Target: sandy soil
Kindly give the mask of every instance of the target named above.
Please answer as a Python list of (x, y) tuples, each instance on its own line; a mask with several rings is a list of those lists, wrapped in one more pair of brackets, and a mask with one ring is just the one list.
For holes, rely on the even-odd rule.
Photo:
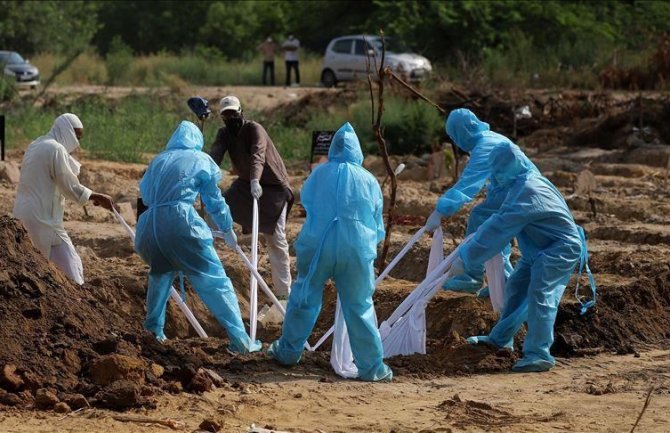
[[(134, 409), (122, 415), (140, 414), (154, 419), (178, 421), (178, 431), (194, 431), (204, 419), (218, 420), (226, 432), (248, 431), (250, 425), (297, 432), (344, 431), (544, 432), (549, 431), (600, 432), (628, 432), (642, 408), (648, 390), (655, 385), (649, 406), (638, 427), (639, 432), (670, 432), (670, 299), (668, 279), (670, 268), (670, 192), (666, 178), (668, 145), (639, 145), (612, 149), (595, 137), (586, 144), (570, 147), (562, 137), (565, 126), (531, 132), (522, 141), (534, 161), (565, 194), (577, 221), (588, 230), (591, 264), (601, 292), (598, 309), (583, 318), (577, 315), (574, 297), (567, 289), (556, 327), (558, 368), (546, 374), (513, 374), (506, 372), (517, 354), (477, 353), (462, 344), (462, 337), (486, 331), (496, 319), (487, 302), (465, 295), (440, 293), (428, 309), (428, 355), (389, 360), (397, 378), (390, 384), (370, 384), (341, 380), (329, 370), (327, 351), (308, 355), (300, 367), (285, 370), (259, 354), (248, 357), (232, 357), (220, 350), (225, 335), (193, 294), (188, 301), (213, 339), (209, 346), (201, 346), (175, 308), (169, 308), (167, 334), (172, 339), (165, 349), (213, 367), (223, 378), (223, 384), (201, 395), (153, 390), (154, 409)], [(110, 308), (138, 329), (144, 312), (142, 300), (146, 286), (146, 266), (138, 259), (121, 227), (105, 211), (89, 206), (84, 209), (68, 204), (65, 224), (83, 259), (88, 282), (82, 289), (101, 300), (97, 308)], [(1, 407), (0, 431), (14, 432), (81, 431), (167, 431), (165, 426), (115, 421), (116, 412), (89, 408), (68, 416), (47, 412)], [(416, 229), (450, 179), (430, 183), (406, 179), (399, 182), (399, 207), (409, 224), (396, 227), (390, 252), (397, 252)], [(118, 202), (135, 203), (137, 181), (144, 166), (84, 160), (83, 180), (94, 189), (112, 194)], [(378, 291), (375, 299), (380, 318), (385, 317), (424, 275), (430, 241), (426, 237)], [(222, 245), (216, 246), (236, 287), (247, 287), (249, 278), (238, 258)], [(445, 249), (449, 250), (462, 239), (467, 218), (467, 208), (446, 223)], [(576, 193), (578, 173), (587, 167), (595, 175), (596, 187), (590, 194)], [(0, 215), (12, 212), (14, 186), (0, 182)], [(333, 297), (330, 290), (313, 341), (331, 324)], [(289, 239), (294, 240), (303, 221), (299, 205), (293, 210), (288, 227)], [(259, 330), (263, 342), (270, 342), (279, 334), (278, 326), (266, 326)], [(287, 92), (301, 92), (305, 89), (287, 89), (282, 97), (263, 97), (269, 101), (291, 102)], [(293, 172), (292, 183), (298, 191), (305, 173)], [(269, 264), (262, 253), (261, 272), (270, 281)], [(20, 161), (21, 151), (11, 151), (8, 158)], [(174, 355), (161, 355), (166, 367)], [(246, 310), (245, 293), (240, 294), (241, 307)], [(572, 125), (571, 132), (577, 137), (580, 126)], [(240, 244), (249, 244), (248, 236), (240, 236)], [(250, 96), (263, 93), (249, 88)]]
[[(650, 384), (670, 380), (670, 351), (656, 350), (644, 353), (640, 357), (607, 355), (559, 362), (557, 369), (545, 374), (513, 374), (479, 375), (455, 378), (439, 377), (424, 381), (402, 376), (390, 384), (367, 384), (336, 379), (325, 382), (322, 375), (294, 373), (290, 370), (257, 375), (229, 375), (230, 380), (242, 382), (241, 390), (228, 386), (197, 396), (185, 394), (160, 398), (157, 410), (136, 412), (155, 419), (178, 421), (182, 427), (178, 431), (193, 431), (205, 419), (218, 419), (226, 432), (246, 432), (251, 425), (295, 432), (377, 432), (541, 432), (558, 431), (581, 432), (628, 432), (641, 410)], [(11, 411), (0, 413), (0, 430), (8, 432), (95, 431), (151, 432), (169, 431), (162, 426), (114, 421), (114, 413), (97, 409), (87, 409), (66, 417), (58, 414)], [(653, 395), (649, 406), (638, 427), (639, 432), (666, 432), (670, 430), (670, 387), (660, 384)]]

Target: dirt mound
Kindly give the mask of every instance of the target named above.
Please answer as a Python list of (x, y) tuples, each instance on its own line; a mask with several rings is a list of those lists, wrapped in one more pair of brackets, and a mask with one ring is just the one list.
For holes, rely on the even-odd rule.
[(12, 386), (3, 386), (10, 391), (30, 390), (20, 396), (30, 402), (30, 392), (37, 392), (38, 388), (51, 387), (60, 392), (79, 391), (79, 377), (89, 362), (97, 356), (93, 342), (104, 340), (108, 335), (108, 330), (112, 327), (120, 333), (129, 328), (125, 321), (117, 321), (115, 315), (103, 314), (95, 308), (100, 304), (91, 294), (76, 287), (34, 248), (23, 226), (16, 220), (6, 217), (0, 217), (0, 262), (2, 266), (0, 273), (0, 340), (5, 345), (0, 354), (0, 365), (16, 367), (16, 375), (21, 379)]
[(477, 426), (490, 428), (492, 426), (506, 426), (521, 422), (520, 418), (515, 416), (507, 411), (497, 409), (488, 403), (461, 399), (457, 393), (450, 399), (444, 401), (438, 405), (437, 409), (446, 414), (446, 419), (452, 422), (456, 427)]
[[(0, 403), (49, 409), (62, 402), (74, 408), (89, 404), (116, 409), (153, 405), (150, 397), (164, 389), (182, 389), (202, 391), (197, 385), (203, 375), (197, 368), (210, 361), (207, 351), (191, 349), (182, 350), (178, 344), (161, 346), (148, 334), (142, 331), (141, 320), (143, 313), (127, 312), (127, 304), (114, 301), (106, 291), (95, 292), (93, 285), (77, 286), (70, 281), (35, 249), (21, 223), (7, 216), (1, 216), (0, 221), (0, 338), (4, 345), (0, 355)], [(223, 340), (211, 339), (207, 343), (215, 346), (220, 359), (232, 359), (233, 355), (226, 355)], [(171, 369), (163, 368), (160, 364), (168, 365)]]
[[(643, 99), (632, 104), (628, 108), (597, 119), (590, 119), (582, 122), (567, 143), (572, 146), (583, 147), (597, 147), (605, 149), (628, 149), (648, 143), (670, 143), (670, 128), (666, 120), (670, 114), (670, 104), (666, 101), (659, 101)], [(643, 129), (638, 130), (641, 121), (645, 125)]]
[(568, 356), (592, 353), (607, 350), (623, 354), (633, 353), (647, 345), (654, 345), (670, 338), (670, 272), (663, 272), (653, 278), (639, 277), (631, 283), (621, 286), (601, 286), (596, 310), (582, 316), (574, 303), (560, 306), (555, 329), (556, 339), (552, 351), (561, 356)]
[(299, 125), (305, 125), (309, 120), (314, 111), (327, 111), (330, 107), (337, 106), (347, 105), (355, 101), (357, 97), (355, 90), (351, 88), (342, 88), (338, 89), (324, 89), (320, 91), (308, 93), (293, 101), (287, 102), (276, 106), (265, 112), (273, 120)]

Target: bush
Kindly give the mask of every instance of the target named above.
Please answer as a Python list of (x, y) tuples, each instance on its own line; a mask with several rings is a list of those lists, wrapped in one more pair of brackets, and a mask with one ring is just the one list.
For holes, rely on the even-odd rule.
[(385, 101), (385, 113), (383, 119), (384, 134), (390, 154), (399, 155), (405, 155), (412, 154), (419, 155), (430, 152), (432, 144), (441, 137), (443, 124), (442, 116), (432, 107), (421, 101), (414, 101), (409, 103), (405, 100), (397, 98)]
[(88, 51), (79, 56), (65, 73), (69, 74), (69, 82), (72, 84), (96, 84), (108, 82), (108, 72), (105, 64), (99, 56), (93, 52)]
[(0, 76), (0, 102), (4, 102), (12, 100), (16, 96), (17, 92), (15, 83), (15, 79), (12, 77), (8, 77), (4, 76)]
[(124, 78), (128, 71), (130, 66), (134, 59), (133, 56), (132, 49), (123, 42), (120, 37), (116, 36), (112, 40), (106, 58), (107, 84), (114, 85), (123, 82)]

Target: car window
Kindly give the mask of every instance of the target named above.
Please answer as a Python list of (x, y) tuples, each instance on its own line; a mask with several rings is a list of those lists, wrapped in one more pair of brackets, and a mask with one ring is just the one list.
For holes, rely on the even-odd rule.
[(368, 51), (373, 48), (372, 47), (368, 42), (367, 46), (368, 48), (366, 51), (366, 44), (364, 40), (355, 40), (354, 54), (357, 55), (368, 55), (367, 51)]
[(351, 54), (351, 47), (352, 39), (345, 39), (335, 42), (335, 43), (332, 48), (333, 52), (344, 54)]
[(10, 52), (8, 53), (4, 53), (0, 54), (0, 63), (5, 64), (20, 64), (25, 63), (25, 61), (18, 53), (14, 52)]
[[(385, 42), (386, 52), (393, 53), (402, 53), (411, 52), (411, 50), (399, 41), (393, 38), (385, 38)], [(382, 52), (382, 46), (380, 38), (375, 38), (369, 41), (373, 44), (378, 52)]]

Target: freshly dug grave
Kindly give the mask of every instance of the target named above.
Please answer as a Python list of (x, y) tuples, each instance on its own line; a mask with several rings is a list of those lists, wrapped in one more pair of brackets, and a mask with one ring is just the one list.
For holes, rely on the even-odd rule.
[[(10, 217), (0, 217), (0, 339), (4, 348), (0, 353), (0, 404), (50, 409), (64, 402), (71, 410), (89, 404), (117, 409), (153, 405), (152, 396), (164, 392), (203, 392), (214, 386), (241, 387), (239, 376), (247, 377), (244, 381), (264, 380), (285, 370), (261, 354), (238, 356), (226, 351), (227, 341), (217, 338), (172, 340), (162, 346), (142, 330), (143, 311), (129, 303), (137, 304), (144, 284), (119, 277), (117, 282), (75, 286), (34, 249), (22, 225)], [(653, 278), (639, 276), (633, 283), (602, 286), (597, 308), (580, 317), (570, 289), (566, 294), (557, 319), (555, 354), (562, 356), (574, 356), (601, 349), (628, 353), (644, 344), (652, 345), (670, 337), (670, 296), (667, 271)], [(488, 300), (466, 295), (440, 292), (429, 304), (427, 314), (428, 354), (388, 359), (397, 377), (410, 376), (427, 377), (508, 371), (519, 355), (520, 343), (516, 353), (466, 345), (464, 337), (485, 334), (497, 320)], [(375, 300), (379, 320), (386, 318), (415, 286), (416, 282), (388, 278), (376, 292)], [(333, 377), (329, 364), (329, 343), (315, 353), (306, 353), (301, 364), (292, 371), (298, 374)], [(310, 342), (314, 343), (334, 322), (335, 287), (327, 286), (324, 296), (324, 307)], [(621, 273), (620, 262), (608, 256), (593, 261), (594, 271)], [(280, 324), (259, 327), (259, 337), (267, 344), (280, 335)], [(427, 245), (423, 245), (418, 255), (427, 255)], [(522, 331), (516, 339), (519, 344), (524, 336)], [(98, 268), (104, 267), (102, 258)]]
[[(634, 256), (638, 265), (634, 270), (630, 268), (631, 256), (618, 253), (609, 253), (603, 256), (597, 255), (592, 260), (592, 269), (601, 275), (597, 302), (596, 307), (582, 316), (574, 296), (575, 276), (567, 288), (559, 308), (555, 329), (555, 342), (551, 352), (556, 356), (563, 357), (582, 356), (607, 351), (625, 355), (670, 342), (670, 273), (666, 264)], [(486, 335), (498, 319), (488, 300), (464, 294), (439, 292), (427, 307), (427, 355), (418, 355), (395, 357), (388, 360), (397, 375), (416, 375), (420, 377), (500, 372), (507, 371), (520, 355), (525, 331), (520, 331), (515, 340), (515, 353), (484, 346), (469, 346), (464, 339), (470, 335)], [(375, 293), (375, 306), (380, 322), (387, 318), (418, 283), (388, 278)], [(333, 324), (335, 289), (331, 286), (325, 292), (323, 310), (315, 329), (314, 341)], [(628, 282), (611, 283), (604, 275), (629, 274)], [(330, 344), (326, 343), (323, 350), (329, 350)], [(418, 255), (428, 255), (426, 250)], [(582, 285), (587, 282), (583, 276)]]

